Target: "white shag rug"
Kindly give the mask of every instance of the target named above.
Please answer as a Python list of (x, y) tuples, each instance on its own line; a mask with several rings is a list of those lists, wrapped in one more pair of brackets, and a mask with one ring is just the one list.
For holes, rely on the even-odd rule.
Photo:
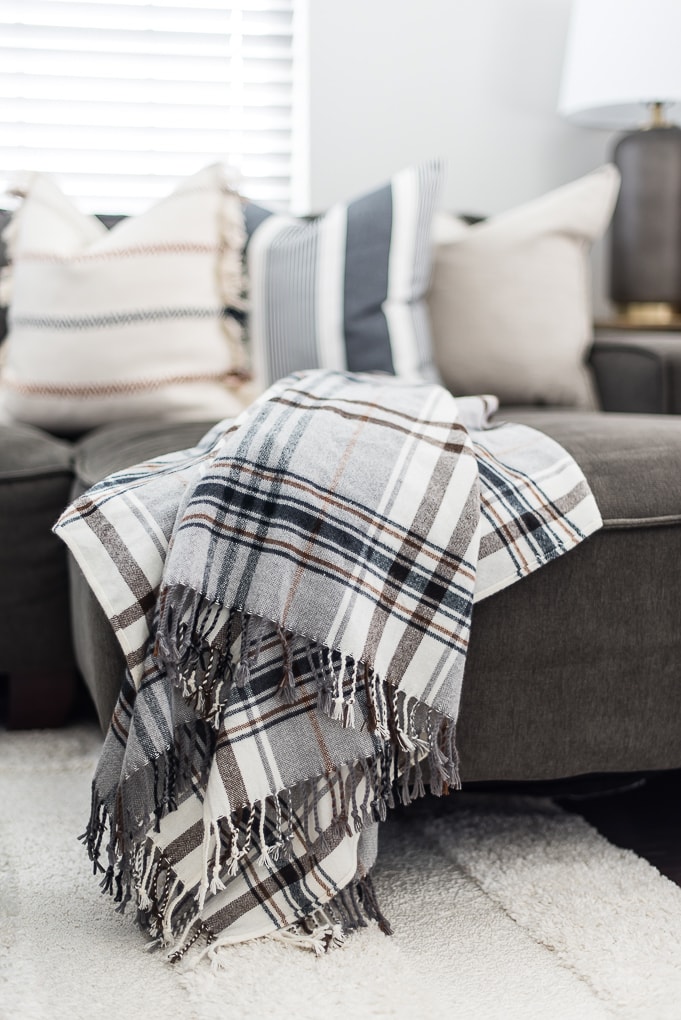
[(89, 787), (101, 740), (95, 726), (81, 725), (54, 732), (0, 733), (0, 1017), (4, 1020), (128, 1020), (222, 1020), (226, 1017), (315, 1020), (378, 1018), (455, 1018), (459, 1020), (586, 1020), (616, 1016), (633, 1020), (677, 1020), (681, 1015), (681, 890), (632, 853), (615, 848), (580, 818), (563, 812), (544, 800), (461, 795), (441, 817), (419, 806), (383, 826), (375, 883), (382, 907), (396, 930), (390, 939), (373, 927), (354, 934), (343, 948), (321, 958), (287, 945), (266, 940), (224, 950), (219, 970), (204, 962), (193, 970), (171, 967), (161, 953), (149, 953), (130, 916), (120, 916), (100, 891), (78, 837), (89, 813)]

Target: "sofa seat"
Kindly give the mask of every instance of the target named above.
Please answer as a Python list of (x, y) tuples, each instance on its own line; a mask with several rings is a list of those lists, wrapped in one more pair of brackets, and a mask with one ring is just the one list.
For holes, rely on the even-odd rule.
[(0, 669), (8, 694), (7, 718), (11, 726), (59, 725), (68, 717), (75, 692), (75, 662), (70, 637), (71, 631), (67, 603), (64, 597), (67, 581), (67, 560), (65, 547), (50, 531), (69, 497), (72, 481), (72, 448), (70, 444), (50, 436), (38, 429), (23, 425), (3, 425), (0, 431), (0, 626)]
[[(605, 526), (575, 550), (476, 606), (459, 718), (458, 737), (463, 781), (539, 780), (593, 773), (681, 768), (681, 603), (674, 588), (681, 557), (681, 417), (620, 415), (574, 410), (510, 409), (499, 416), (534, 426), (559, 441), (581, 464), (601, 509)], [(74, 496), (112, 471), (152, 456), (193, 445), (206, 431), (209, 423), (170, 426), (110, 426), (90, 435), (76, 447)], [(109, 721), (121, 680), (123, 661), (103, 613), (72, 562), (72, 611), (77, 659), (105, 727)]]

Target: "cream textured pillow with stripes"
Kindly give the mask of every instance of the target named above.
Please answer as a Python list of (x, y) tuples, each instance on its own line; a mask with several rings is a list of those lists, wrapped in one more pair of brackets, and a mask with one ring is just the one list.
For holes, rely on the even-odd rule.
[(141, 215), (120, 220), (110, 231), (95, 217), (81, 213), (48, 176), (33, 173), (22, 191), (23, 200), (5, 231), (11, 265), (4, 298), (9, 298), (9, 325), (0, 380), (0, 404), (7, 417), (64, 433), (77, 432), (121, 418), (217, 419), (238, 413), (249, 399), (239, 313), (243, 298), (242, 254), (245, 237), (241, 199), (226, 186), (221, 167), (214, 165), (185, 180), (175, 192)]
[(247, 259), (250, 290), (249, 336), (254, 374), (259, 386), (267, 385), (291, 371), (314, 368), (386, 372), (410, 379), (436, 379), (431, 353), (429, 321), (425, 301), (431, 266), (431, 226), (443, 175), (440, 162), (431, 161), (396, 174), (387, 185), (348, 203), (334, 205), (326, 214), (308, 222), (274, 214), (254, 204), (246, 203)]

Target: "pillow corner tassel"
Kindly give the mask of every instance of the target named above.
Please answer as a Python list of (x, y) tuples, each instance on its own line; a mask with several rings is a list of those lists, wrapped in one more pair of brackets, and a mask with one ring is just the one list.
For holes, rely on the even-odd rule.
[(244, 253), (246, 242), (246, 230), (243, 204), (239, 195), (224, 181), (220, 190), (219, 237), (218, 285), (224, 311), (221, 321), (223, 330), (231, 356), (231, 373), (244, 379), (250, 378), (249, 361), (244, 340), (243, 315), (246, 309), (248, 284), (244, 266)]

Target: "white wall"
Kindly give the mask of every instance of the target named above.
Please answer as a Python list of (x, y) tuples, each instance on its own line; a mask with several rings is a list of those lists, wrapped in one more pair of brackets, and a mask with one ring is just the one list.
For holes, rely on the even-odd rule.
[[(604, 132), (572, 127), (555, 112), (570, 0), (300, 0), (305, 6), (308, 103), (304, 116), (308, 153), (297, 212), (321, 211), (330, 204), (380, 183), (398, 169), (422, 158), (441, 154), (449, 166), (442, 206), (453, 210), (492, 214), (529, 199), (593, 169), (608, 158), (612, 136)], [(597, 257), (597, 309), (603, 309), (602, 257)]]

